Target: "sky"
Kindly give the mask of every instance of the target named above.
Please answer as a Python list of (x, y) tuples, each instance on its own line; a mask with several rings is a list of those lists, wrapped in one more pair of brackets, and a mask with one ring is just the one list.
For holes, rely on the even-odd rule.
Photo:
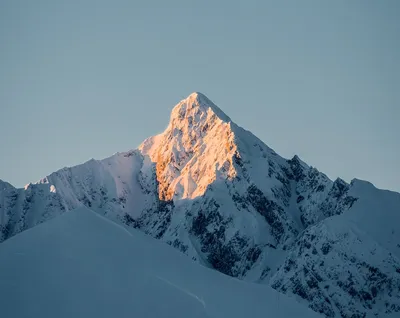
[(399, 0), (273, 1), (217, 1), (160, 0), (156, 1), (50, 0), (1, 0), (0, 5), (0, 178), (18, 187), (37, 180), (63, 167), (79, 164), (92, 158), (101, 159), (116, 153), (136, 148), (145, 138), (162, 132), (168, 123), (171, 108), (195, 90), (205, 94), (239, 125), (251, 131), (282, 156), (290, 158), (295, 154), (333, 179), (340, 177), (349, 182), (354, 178), (368, 180), (380, 188), (400, 191), (400, 4)]

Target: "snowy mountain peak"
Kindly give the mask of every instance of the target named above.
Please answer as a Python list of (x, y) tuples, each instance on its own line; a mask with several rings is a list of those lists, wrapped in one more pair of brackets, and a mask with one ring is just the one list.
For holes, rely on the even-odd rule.
[(84, 206), (116, 222), (142, 231), (175, 247), (192, 259), (225, 274), (246, 280), (268, 284), (279, 291), (293, 296), (328, 317), (364, 317), (368, 314), (379, 316), (388, 313), (400, 313), (400, 231), (400, 194), (377, 189), (370, 183), (355, 179), (349, 184), (339, 178), (334, 181), (296, 156), (288, 160), (281, 157), (250, 132), (233, 123), (228, 116), (203, 94), (193, 93), (173, 107), (169, 124), (161, 134), (148, 138), (138, 149), (116, 154), (103, 160), (91, 160), (81, 165), (62, 169), (23, 189), (17, 189), (0, 181), (0, 242), (65, 212)]
[(309, 167), (305, 162), (300, 159), (298, 155), (294, 155), (292, 159), (290, 160), (291, 162), (297, 164), (295, 165), (300, 165), (301, 167), (306, 169), (307, 168)]
[(216, 178), (218, 169), (225, 167), (223, 174), (225, 178), (232, 178), (235, 174), (232, 159), (236, 151), (235, 139), (230, 118), (203, 94), (199, 93), (193, 93), (173, 107), (169, 124), (167, 128), (162, 134), (147, 139), (139, 148), (144, 156), (148, 156), (156, 166), (157, 178), (159, 185), (159, 197), (163, 200), (193, 198), (203, 194), (207, 188)]
[(194, 92), (185, 99), (181, 100), (173, 109), (171, 113), (171, 118), (170, 123), (182, 120), (186, 118), (192, 118), (189, 120), (198, 121), (204, 118), (215, 116), (221, 120), (225, 122), (229, 122), (232, 120), (224, 112), (209, 99), (203, 94), (198, 92)]

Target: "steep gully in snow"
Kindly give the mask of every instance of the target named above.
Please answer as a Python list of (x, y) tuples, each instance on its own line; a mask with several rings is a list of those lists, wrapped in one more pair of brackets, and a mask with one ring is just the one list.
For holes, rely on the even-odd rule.
[(370, 183), (355, 179), (349, 184), (340, 179), (333, 181), (315, 168), (309, 166), (296, 156), (289, 160), (282, 158), (250, 132), (238, 126), (203, 94), (194, 93), (173, 108), (168, 126), (162, 134), (146, 139), (138, 149), (114, 155), (103, 160), (91, 160), (81, 165), (62, 169), (23, 189), (17, 189), (0, 180), (0, 240), (6, 240), (14, 235), (63, 213), (84, 206), (113, 221), (142, 231), (171, 245), (195, 261), (231, 276), (248, 281), (267, 284), (307, 305), (312, 309), (329, 317), (364, 317), (368, 315), (400, 314), (400, 194), (377, 189)]

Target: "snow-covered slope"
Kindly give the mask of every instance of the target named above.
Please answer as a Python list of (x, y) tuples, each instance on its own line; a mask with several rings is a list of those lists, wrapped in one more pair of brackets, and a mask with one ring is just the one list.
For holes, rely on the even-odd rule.
[(383, 247), (366, 232), (355, 223), (349, 222), (341, 215), (331, 217), (316, 225), (308, 228), (299, 237), (295, 245), (291, 248), (285, 261), (270, 281), (271, 286), (280, 291), (293, 295), (302, 302), (307, 303), (316, 311), (321, 312), (330, 317), (337, 315), (345, 317), (363, 317), (366, 311), (379, 317), (386, 313), (399, 312), (400, 306), (400, 263), (398, 258)]
[[(340, 316), (362, 317), (366, 314), (400, 313), (399, 255), (400, 251), (400, 194), (377, 189), (367, 182), (354, 179), (349, 185), (339, 178), (333, 181), (315, 168), (309, 166), (296, 156), (289, 160), (282, 158), (250, 132), (238, 126), (203, 94), (193, 93), (173, 108), (168, 126), (164, 132), (148, 139), (136, 150), (118, 154), (100, 161), (92, 160), (78, 166), (57, 171), (35, 184), (31, 184), (24, 189), (16, 189), (5, 183), (0, 185), (0, 225), (3, 240), (60, 214), (78, 207), (85, 206), (114, 221), (140, 230), (173, 246), (193, 260), (226, 274), (248, 281), (271, 285), (282, 292), (289, 294), (329, 317)], [(382, 273), (379, 278), (358, 271), (370, 271)]]
[(150, 318), (169, 317), (179, 318), (234, 317), (317, 317), (312, 311), (267, 286), (243, 282), (221, 274), (194, 263), (172, 248), (134, 230), (129, 231), (85, 208), (79, 208), (16, 236), (0, 245), (0, 305), (2, 317), (18, 318), (29, 317), (146, 317)]
[(20, 232), (50, 219), (64, 212), (82, 206), (86, 206), (114, 220), (129, 220), (125, 211), (129, 211), (130, 217), (139, 217), (142, 212), (151, 207), (158, 209), (160, 204), (157, 193), (157, 186), (154, 171), (154, 165), (143, 157), (138, 150), (128, 152), (118, 153), (109, 158), (99, 161), (93, 159), (83, 164), (70, 168), (64, 168), (44, 178), (35, 184), (29, 184), (23, 189), (16, 189), (7, 183), (0, 181), (0, 240), (4, 240)]

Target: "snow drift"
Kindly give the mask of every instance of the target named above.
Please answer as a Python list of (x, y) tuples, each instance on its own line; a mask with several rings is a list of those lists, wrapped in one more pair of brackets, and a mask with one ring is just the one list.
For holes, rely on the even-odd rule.
[(150, 317), (198, 318), (213, 317), (317, 317), (315, 313), (266, 286), (242, 282), (196, 264), (172, 248), (134, 230), (127, 230), (85, 208), (81, 208), (65, 214), (16, 236), (0, 245), (0, 305), (2, 317), (18, 318), (27, 317)]

